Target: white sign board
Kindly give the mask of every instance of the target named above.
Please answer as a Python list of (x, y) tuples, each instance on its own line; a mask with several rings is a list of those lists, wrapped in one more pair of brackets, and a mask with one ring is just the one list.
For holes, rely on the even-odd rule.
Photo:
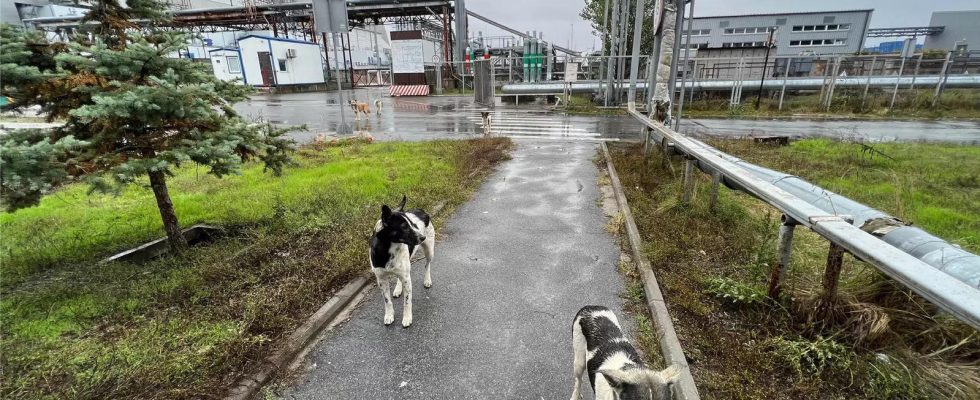
[(424, 65), (425, 61), (423, 43), (423, 39), (411, 39), (407, 40), (392, 40), (392, 73), (425, 73)]
[(578, 80), (579, 62), (566, 62), (565, 66), (564, 81), (567, 82), (575, 82)]

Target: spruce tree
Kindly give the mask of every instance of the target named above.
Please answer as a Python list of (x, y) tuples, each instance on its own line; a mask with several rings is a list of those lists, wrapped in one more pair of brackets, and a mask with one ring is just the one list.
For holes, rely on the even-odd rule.
[(42, 34), (8, 26), (0, 30), (0, 92), (14, 101), (6, 108), (17, 109), (37, 105), (48, 120), (65, 121), (63, 126), (46, 131), (26, 131), (0, 136), (0, 199), (7, 211), (36, 205), (42, 196), (66, 182), (87, 180), (93, 192), (112, 193), (148, 177), (171, 246), (177, 250), (186, 245), (167, 187), (167, 177), (184, 164), (194, 163), (207, 167), (209, 172), (219, 177), (239, 172), (243, 162), (256, 158), (277, 175), (288, 162), (293, 143), (283, 135), (287, 132), (267, 124), (251, 124), (233, 111), (231, 105), (246, 98), (249, 88), (220, 80), (211, 73), (209, 65), (173, 56), (187, 46), (189, 36), (154, 28), (167, 15), (163, 4), (155, 0), (128, 0), (123, 7), (118, 0), (96, 0), (85, 19), (91, 28), (76, 35), (70, 43), (49, 43)]

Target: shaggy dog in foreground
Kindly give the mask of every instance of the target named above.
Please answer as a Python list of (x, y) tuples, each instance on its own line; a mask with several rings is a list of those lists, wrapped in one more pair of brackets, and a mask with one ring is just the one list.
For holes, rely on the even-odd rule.
[(571, 400), (578, 400), (582, 398), (580, 387), (582, 375), (587, 371), (595, 396), (595, 400), (671, 400), (671, 385), (678, 381), (682, 369), (676, 364), (661, 371), (652, 370), (645, 366), (639, 354), (626, 338), (615, 314), (608, 308), (601, 306), (585, 306), (577, 314), (573, 323), (574, 370), (575, 384)]
[[(432, 287), (431, 264), (434, 254), (435, 231), (429, 215), (422, 210), (404, 210), (407, 200), (404, 196), (397, 210), (393, 210), (387, 205), (382, 206), (381, 219), (376, 223), (375, 232), (370, 241), (370, 259), (372, 271), (375, 275), (384, 299), (384, 323), (389, 326), (394, 320), (394, 311), (392, 296), (398, 297), (404, 293), (402, 326), (407, 328), (413, 323), (412, 302), (413, 290), (411, 276), (411, 258), (418, 249), (422, 247), (426, 259), (424, 288)], [(390, 284), (393, 280), (395, 284), (394, 293), (390, 293)]]

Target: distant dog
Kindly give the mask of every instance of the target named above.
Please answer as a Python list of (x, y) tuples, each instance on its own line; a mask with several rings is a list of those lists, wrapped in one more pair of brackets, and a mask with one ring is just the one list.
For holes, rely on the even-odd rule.
[(484, 134), (488, 136), (491, 132), (492, 128), (491, 123), (492, 125), (492, 113), (488, 111), (482, 111), (481, 114), (482, 117)]
[(370, 113), (370, 106), (366, 103), (360, 102), (356, 100), (350, 100), (349, 103), (355, 114), (355, 120), (358, 121), (360, 120), (360, 115), (363, 114), (367, 118)]
[[(404, 300), (402, 326), (407, 327), (411, 325), (413, 320), (412, 303), (411, 257), (421, 246), (426, 259), (424, 287), (429, 289), (432, 285), (431, 270), (431, 262), (434, 256), (435, 231), (430, 216), (421, 210), (403, 210), (408, 199), (404, 197), (396, 210), (390, 209), (388, 205), (383, 205), (381, 219), (375, 224), (375, 231), (370, 241), (370, 259), (372, 271), (375, 275), (384, 299), (384, 324), (389, 326), (394, 320), (394, 309), (391, 296), (398, 297), (404, 292)], [(391, 280), (395, 281), (394, 294), (389, 292)]]
[(596, 400), (667, 400), (671, 399), (671, 385), (678, 381), (682, 369), (677, 365), (673, 365), (662, 371), (651, 370), (645, 366), (639, 354), (626, 338), (616, 316), (610, 309), (600, 306), (585, 306), (576, 315), (573, 324), (574, 369), (575, 385), (571, 400), (578, 400), (583, 397), (580, 390), (582, 374), (587, 370)]
[(374, 103), (376, 110), (376, 115), (380, 117), (382, 113), (382, 104), (383, 104), (381, 99), (376, 99), (374, 102)]

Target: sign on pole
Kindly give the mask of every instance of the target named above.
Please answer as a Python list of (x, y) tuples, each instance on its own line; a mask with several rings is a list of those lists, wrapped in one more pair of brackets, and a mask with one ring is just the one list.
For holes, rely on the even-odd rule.
[(341, 33), (345, 33), (349, 32), (347, 2), (346, 0), (313, 0), (313, 13), (317, 31), (322, 32)]

